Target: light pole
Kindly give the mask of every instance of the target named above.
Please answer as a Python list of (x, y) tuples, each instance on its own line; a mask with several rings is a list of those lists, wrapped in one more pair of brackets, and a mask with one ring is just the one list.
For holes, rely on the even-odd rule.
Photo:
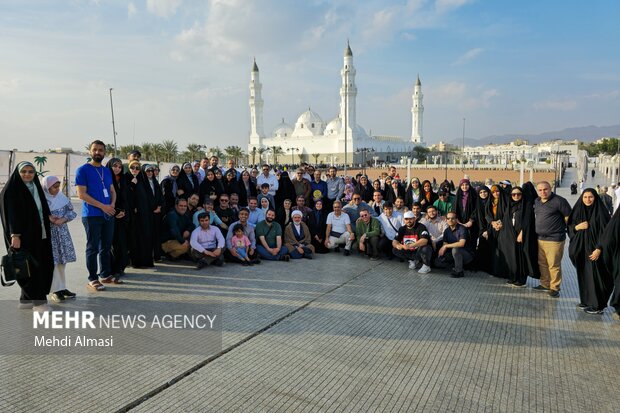
[(297, 152), (299, 151), (299, 148), (295, 147), (289, 147), (291, 148), (286, 149), (291, 151), (291, 165), (294, 164), (294, 160), (293, 153), (294, 151)]
[(110, 101), (111, 105), (112, 123), (113, 129), (113, 133), (114, 153), (114, 157), (116, 157), (117, 149), (116, 136), (115, 125), (113, 107), (112, 92), (113, 88), (109, 88)]
[(345, 88), (344, 111), (344, 142), (344, 173), (346, 177), (347, 171), (347, 161), (348, 141), (347, 137), (348, 123), (348, 73), (349, 73), (348, 69), (345, 69)]
[(356, 150), (356, 153), (361, 153), (363, 158), (362, 171), (362, 172), (365, 176), (366, 170), (366, 157), (367, 153), (371, 152), (375, 152), (376, 151), (372, 148), (363, 147)]
[(462, 138), (462, 157), (461, 162), (462, 170), (466, 169), (465, 168), (464, 164), (465, 156), (464, 148), (465, 144), (465, 122), (466, 118), (463, 118)]

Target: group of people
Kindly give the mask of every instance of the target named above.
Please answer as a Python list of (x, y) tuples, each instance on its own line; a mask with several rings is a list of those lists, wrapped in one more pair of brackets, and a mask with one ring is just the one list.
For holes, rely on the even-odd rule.
[[(406, 261), (411, 270), (424, 275), (436, 268), (449, 269), (451, 277), (462, 278), (466, 269), (485, 271), (518, 288), (525, 287), (528, 276), (540, 280), (535, 290), (546, 292), (551, 298), (560, 296), (562, 277), (561, 263), (568, 234), (570, 259), (577, 270), (580, 295), (579, 307), (592, 314), (601, 314), (609, 302), (620, 314), (620, 277), (618, 273), (618, 211), (611, 218), (608, 206), (595, 189), (586, 188), (573, 208), (564, 198), (552, 192), (548, 181), (514, 186), (508, 180), (495, 184), (489, 180), (475, 188), (466, 177), (458, 183), (412, 179), (404, 184), (394, 167), (373, 182), (364, 175), (341, 178), (333, 165), (324, 171), (305, 164), (291, 173), (262, 165), (261, 169), (239, 170), (231, 159), (223, 169), (217, 156), (173, 167), (160, 183), (158, 166), (141, 163), (139, 151), (130, 153), (125, 165), (121, 159), (111, 158), (104, 167), (105, 144), (95, 140), (90, 146), (91, 160), (76, 171), (77, 194), (83, 200), (82, 221), (87, 235), (86, 258), (90, 291), (104, 291), (106, 283), (122, 284), (126, 267), (153, 267), (157, 261), (191, 259), (198, 270), (211, 265), (222, 266), (225, 261), (250, 266), (265, 260), (313, 259), (315, 255), (340, 250), (345, 255), (358, 254), (372, 260), (386, 259)], [(66, 222), (76, 217), (69, 200), (58, 191), (58, 179), (47, 177), (39, 184), (31, 164), (21, 163), (2, 192), (2, 217), (7, 248), (31, 250), (38, 265), (37, 278), (22, 285), (22, 305), (45, 303), (48, 292), (55, 302), (75, 296), (64, 286), (64, 265), (76, 259)]]

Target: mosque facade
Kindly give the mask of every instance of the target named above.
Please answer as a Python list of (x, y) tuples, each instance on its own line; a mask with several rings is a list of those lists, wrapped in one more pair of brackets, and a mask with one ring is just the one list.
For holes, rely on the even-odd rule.
[(316, 112), (309, 108), (298, 117), (293, 126), (283, 121), (274, 128), (270, 134), (265, 134), (263, 119), (264, 102), (262, 98), (262, 87), (259, 70), (255, 60), (252, 68), (249, 89), (250, 122), (251, 126), (248, 147), (248, 154), (256, 153), (259, 148), (281, 148), (282, 154), (281, 160), (294, 160), (296, 164), (301, 160), (314, 163), (339, 164), (359, 164), (365, 161), (378, 160), (382, 162), (395, 162), (402, 156), (409, 156), (415, 146), (425, 145), (423, 137), (423, 97), (419, 75), (415, 84), (412, 99), (412, 128), (411, 137), (407, 138), (395, 136), (370, 136), (362, 126), (357, 123), (356, 110), (357, 87), (355, 82), (356, 72), (353, 62), (353, 53), (348, 43), (344, 53), (343, 65), (340, 71), (341, 78), (339, 115), (326, 123)]

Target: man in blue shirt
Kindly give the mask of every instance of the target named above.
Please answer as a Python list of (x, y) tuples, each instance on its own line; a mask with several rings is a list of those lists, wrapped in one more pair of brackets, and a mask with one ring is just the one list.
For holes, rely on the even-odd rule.
[(96, 140), (91, 143), (89, 150), (91, 161), (79, 167), (76, 171), (76, 185), (78, 197), (83, 200), (82, 221), (87, 235), (86, 256), (86, 264), (89, 274), (87, 288), (93, 291), (101, 291), (106, 290), (100, 280), (107, 282), (114, 282), (114, 277), (111, 273), (111, 259), (110, 254), (114, 230), (114, 221), (116, 213), (115, 207), (116, 197), (110, 170), (102, 165), (105, 154), (105, 145), (101, 140)]

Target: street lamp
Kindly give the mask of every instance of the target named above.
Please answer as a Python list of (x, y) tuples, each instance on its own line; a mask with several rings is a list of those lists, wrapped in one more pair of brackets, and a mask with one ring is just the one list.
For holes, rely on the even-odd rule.
[(116, 135), (115, 126), (114, 116), (113, 107), (112, 92), (113, 88), (109, 88), (110, 101), (111, 105), (112, 122), (113, 130), (114, 153), (114, 157), (116, 157), (117, 151)]
[(373, 153), (376, 151), (372, 148), (362, 147), (364, 148), (359, 148), (356, 150), (356, 154), (362, 154), (363, 161), (362, 168), (362, 172), (365, 176), (366, 172), (366, 156), (368, 152)]
[(299, 148), (295, 147), (290, 147), (286, 149), (289, 151), (291, 151), (291, 164), (294, 164), (294, 161), (293, 152), (299, 152)]

